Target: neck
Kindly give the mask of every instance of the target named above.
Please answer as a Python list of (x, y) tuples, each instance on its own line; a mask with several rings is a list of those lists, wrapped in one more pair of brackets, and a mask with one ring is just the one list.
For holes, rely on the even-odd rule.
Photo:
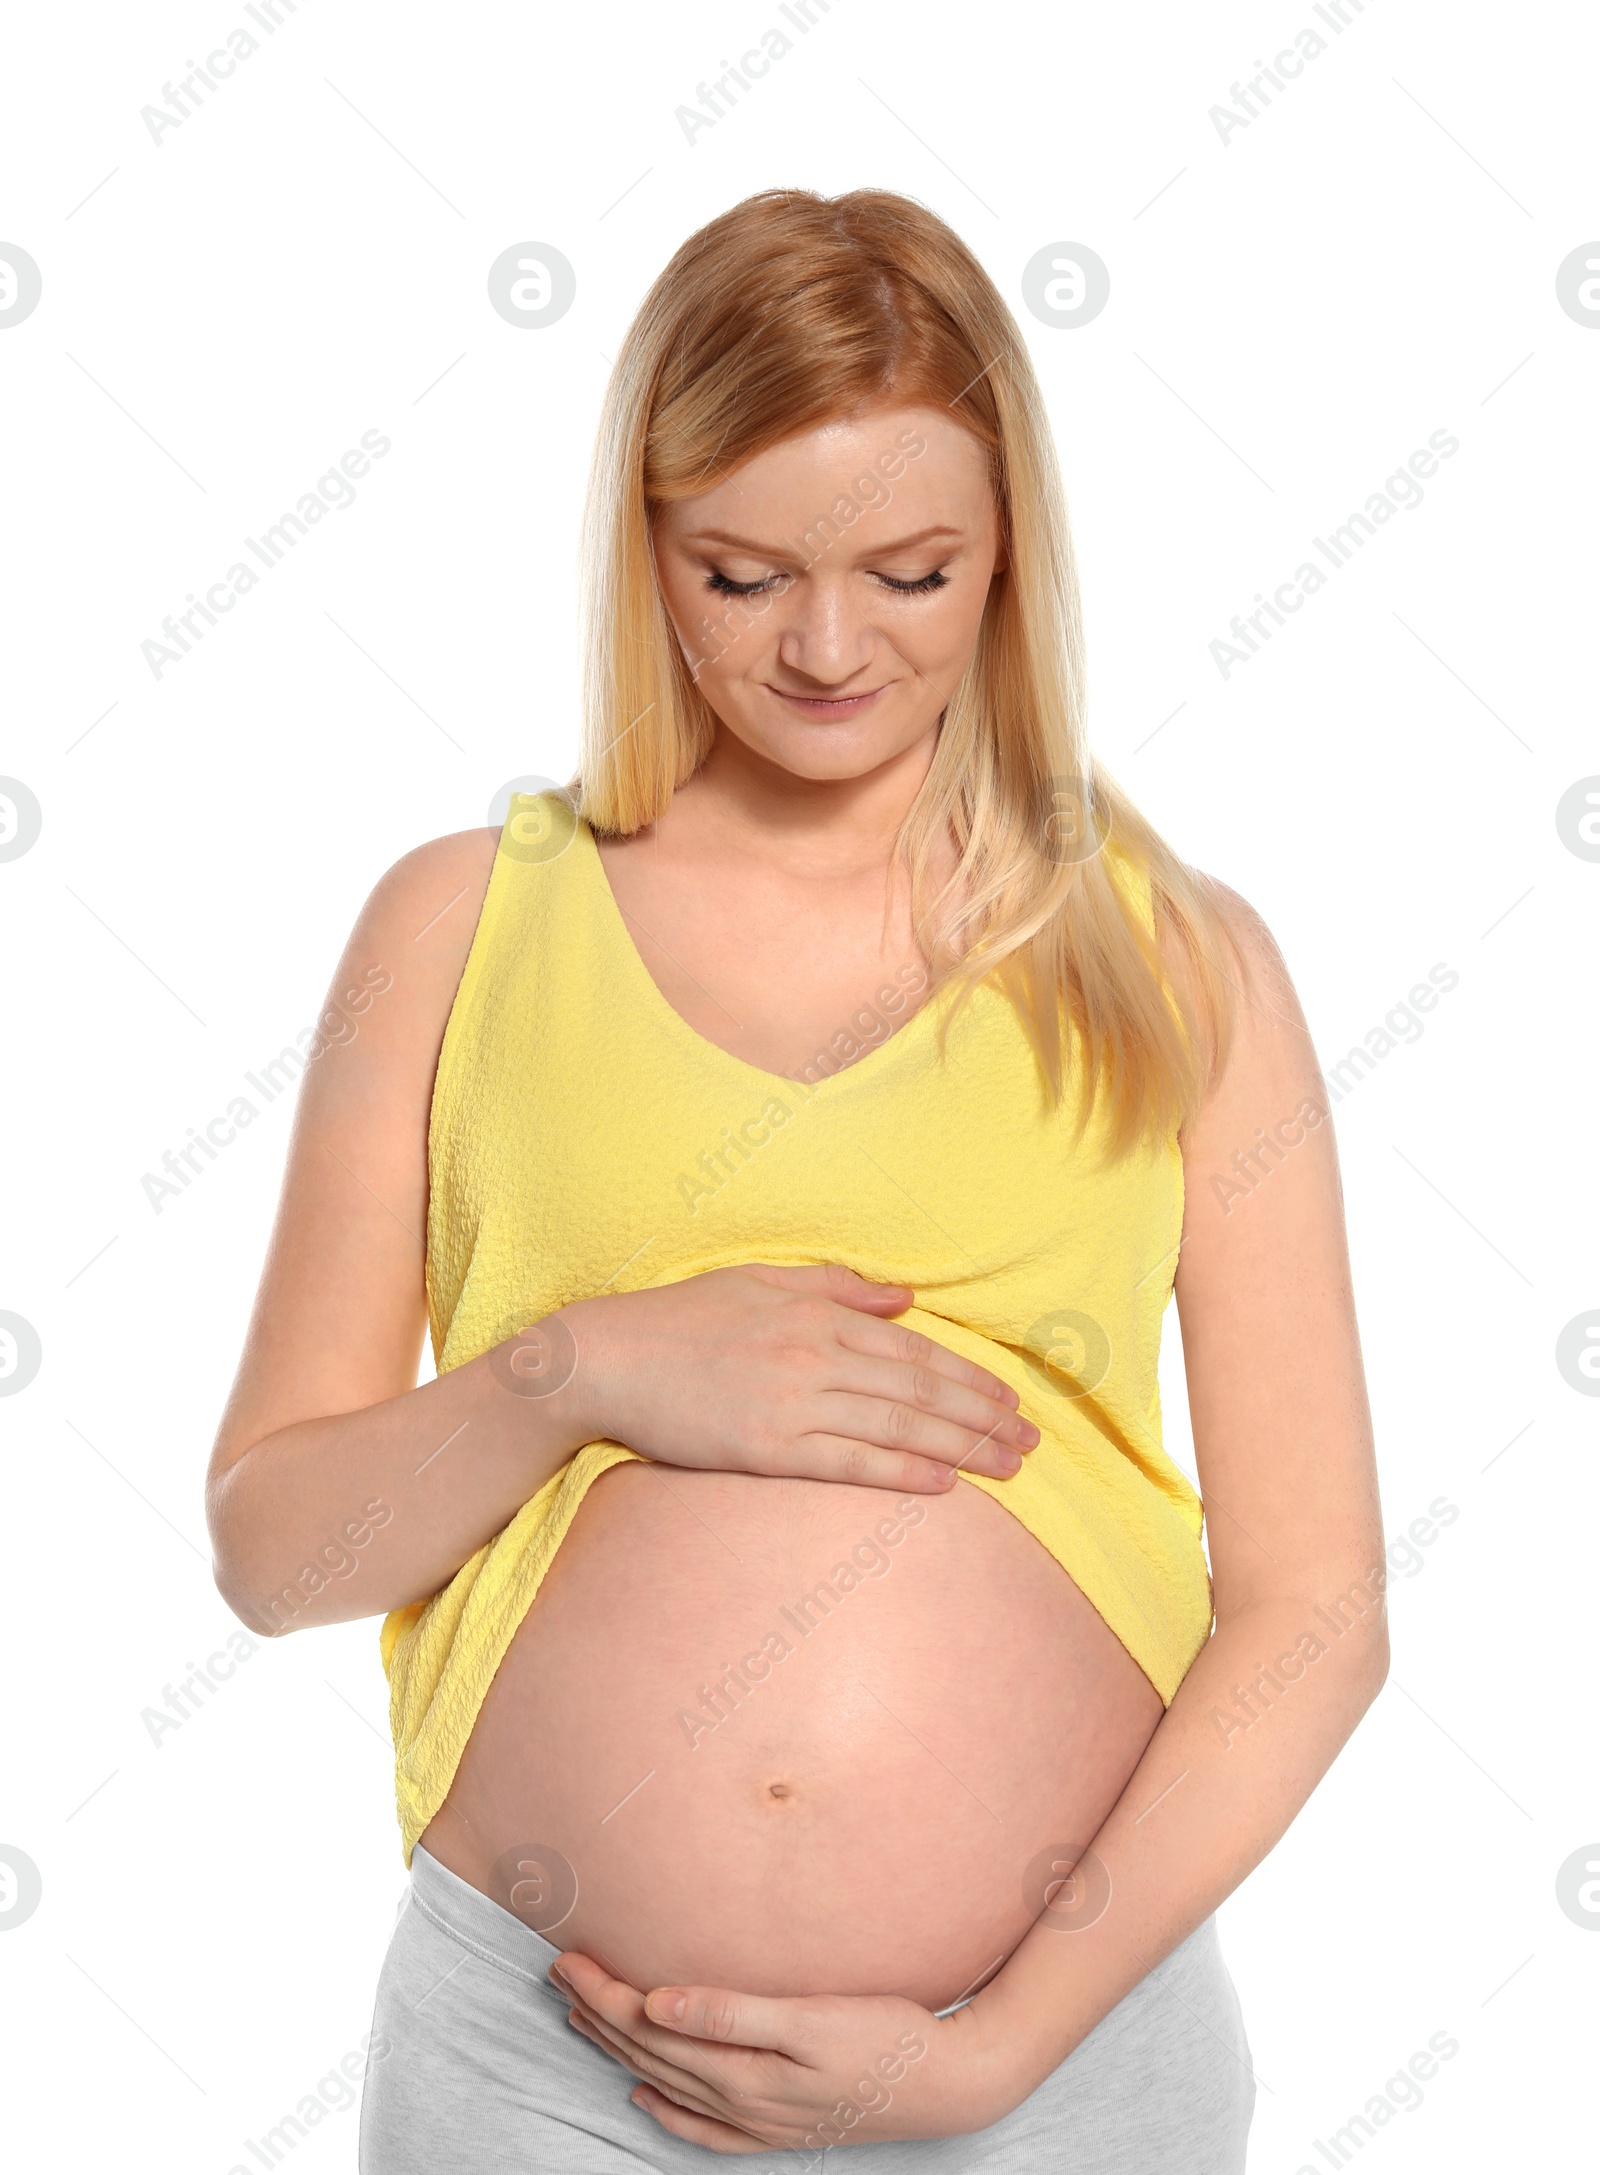
[(657, 830), (724, 851), (793, 861), (812, 874), (839, 874), (888, 865), (903, 821), (928, 774), (936, 744), (936, 731), (865, 775), (841, 779), (803, 777), (777, 766), (720, 727), (711, 753), (697, 775), (677, 794)]

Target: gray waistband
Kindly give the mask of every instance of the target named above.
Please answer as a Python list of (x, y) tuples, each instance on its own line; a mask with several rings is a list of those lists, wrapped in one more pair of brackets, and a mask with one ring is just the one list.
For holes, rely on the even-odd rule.
[(548, 1978), (549, 1968), (562, 1950), (524, 1925), (520, 1920), (444, 1866), (419, 1844), (413, 1851), (407, 1907), (418, 1909), (465, 1950), (517, 1977), (558, 1993)]

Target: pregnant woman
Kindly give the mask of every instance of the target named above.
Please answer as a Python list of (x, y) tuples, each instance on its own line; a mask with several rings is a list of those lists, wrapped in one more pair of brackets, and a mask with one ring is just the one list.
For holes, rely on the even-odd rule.
[[(361, 2131), (365, 2175), (700, 2169), (729, 2154), (776, 2172), (844, 2152), (859, 2171), (1226, 2175), (1242, 2169), (1255, 2085), (1212, 1914), (1284, 1831), (1381, 1685), (1386, 1665), (1381, 1534), (1333, 1143), (1319, 1071), (1282, 958), (1248, 906), (1177, 859), (1087, 753), (1075, 578), (1045, 411), (1017, 328), (983, 269), (946, 226), (901, 197), (759, 195), (693, 236), (655, 284), (625, 342), (608, 395), (592, 489), (585, 753), (572, 789), (514, 796), (504, 828), (445, 837), (400, 861), (364, 908), (333, 985), (327, 1047), (307, 1070), (279, 1221), (209, 1484), (219, 1587), (246, 1622), (276, 1632), (382, 1612), (408, 1892), (383, 1969)], [(1204, 1508), (1162, 1449), (1156, 1357), (1175, 1290)], [(415, 1386), (425, 1320), (437, 1379)]]

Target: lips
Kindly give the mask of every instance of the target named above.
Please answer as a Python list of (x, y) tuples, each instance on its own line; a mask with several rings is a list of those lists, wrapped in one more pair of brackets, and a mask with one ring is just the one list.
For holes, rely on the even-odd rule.
[(845, 718), (859, 713), (883, 691), (881, 687), (846, 696), (817, 698), (797, 694), (775, 687), (771, 690), (783, 701), (801, 714), (819, 719)]

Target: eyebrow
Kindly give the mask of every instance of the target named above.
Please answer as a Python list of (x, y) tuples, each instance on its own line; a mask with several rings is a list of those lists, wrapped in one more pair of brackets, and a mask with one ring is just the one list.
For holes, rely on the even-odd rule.
[[(702, 529), (683, 533), (679, 541), (686, 543), (712, 543), (743, 551), (757, 558), (772, 558), (782, 556), (789, 546), (774, 547), (752, 539), (716, 529)], [(887, 555), (940, 537), (961, 541), (965, 532), (943, 524), (937, 524), (890, 542), (883, 542), (874, 546), (874, 555)], [(831, 515), (822, 515), (816, 519), (831, 521)]]

